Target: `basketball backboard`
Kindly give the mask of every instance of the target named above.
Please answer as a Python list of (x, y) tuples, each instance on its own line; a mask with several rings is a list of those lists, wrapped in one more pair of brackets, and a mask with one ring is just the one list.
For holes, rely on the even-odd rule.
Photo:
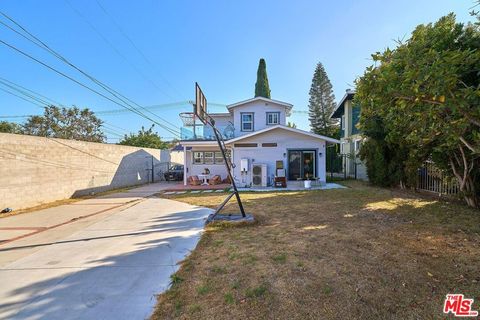
[(195, 84), (196, 99), (195, 101), (194, 112), (195, 114), (199, 119), (202, 123), (207, 124), (207, 102), (206, 98), (197, 82)]

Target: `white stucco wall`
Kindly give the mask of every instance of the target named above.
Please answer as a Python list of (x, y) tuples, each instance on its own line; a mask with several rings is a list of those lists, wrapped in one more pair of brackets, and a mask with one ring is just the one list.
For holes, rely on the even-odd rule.
[(266, 112), (280, 112), (280, 125), (286, 125), (286, 113), (285, 111), (286, 107), (278, 104), (262, 101), (254, 101), (249, 103), (239, 106), (233, 108), (233, 119), (235, 130), (235, 138), (247, 134), (248, 134), (252, 131), (246, 132), (241, 131), (241, 113), (250, 112), (254, 113), (254, 131), (258, 131), (271, 126), (266, 124)]
[[(234, 170), (234, 177), (242, 184), (250, 184), (251, 180), (251, 164), (267, 164), (267, 175), (270, 180), (275, 173), (276, 161), (281, 159), (284, 163), (284, 168), (287, 169), (287, 178), (288, 176), (288, 166), (287, 151), (290, 149), (307, 149), (316, 150), (316, 173), (322, 183), (326, 183), (325, 141), (319, 139), (288, 131), (281, 129), (277, 129), (239, 141), (238, 143), (257, 143), (259, 147), (253, 148), (234, 148), (233, 157), (233, 161), (237, 167)], [(240, 169), (240, 162), (242, 158), (249, 158), (249, 171), (247, 175), (242, 175)], [(277, 143), (277, 147), (262, 147), (261, 143)]]
[(184, 164), (184, 155), (183, 151), (171, 151), (170, 154), (170, 162), (174, 164)]

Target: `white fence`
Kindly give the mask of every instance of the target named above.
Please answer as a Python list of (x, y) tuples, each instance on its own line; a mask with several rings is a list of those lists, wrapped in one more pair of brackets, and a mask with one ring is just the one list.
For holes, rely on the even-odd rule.
[(435, 166), (435, 164), (431, 161), (426, 161), (418, 171), (417, 189), (431, 192), (436, 193), (440, 195), (456, 195), (459, 191), (459, 186), (458, 181), (454, 178), (447, 176), (444, 171)]

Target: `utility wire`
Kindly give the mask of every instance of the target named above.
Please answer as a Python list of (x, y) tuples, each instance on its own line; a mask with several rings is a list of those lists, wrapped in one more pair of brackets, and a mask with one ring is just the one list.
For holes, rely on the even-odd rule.
[[(17, 97), (28, 102), (37, 106), (37, 107), (44, 108), (45, 106), (27, 99), (8, 90), (1, 88), (0, 89), (0, 90), (5, 92), (9, 94)], [(28, 116), (1, 116), (0, 118), (6, 118), (23, 117), (29, 117), (30, 115)]]
[(126, 129), (125, 129), (116, 125), (114, 125), (110, 123), (103, 120), (102, 120), (104, 124), (106, 124), (110, 126), (111, 127), (115, 128), (119, 130), (121, 130), (128, 133), (131, 131)]
[(148, 64), (153, 68), (154, 68), (165, 83), (180, 96), (182, 96), (182, 95), (166, 78), (162, 76), (158, 69), (147, 57), (127, 34), (113, 16), (106, 9), (100, 2), (99, 0), (95, 0), (97, 4), (104, 13), (111, 20), (113, 25), (117, 28), (120, 33), (132, 46), (139, 54), (144, 60)]
[[(21, 33), (10, 26), (0, 21), (0, 23), (21, 36), (54, 56), (81, 73), (82, 74), (98, 85), (125, 104), (138, 111), (137, 114), (143, 114), (124, 100), (125, 99), (143, 109), (145, 108), (130, 99), (121, 94), (92, 76), (88, 74), (73, 64), (60, 54), (51, 48), (46, 44), (14, 20), (4, 13), (0, 11), (0, 14), (12, 22), (17, 26), (23, 31), (31, 37), (30, 38)], [(146, 110), (148, 112), (170, 125), (173, 129), (166, 129), (165, 126), (155, 121), (152, 121), (149, 117), (148, 119), (170, 132), (179, 129), (171, 123), (150, 111)], [(116, 102), (114, 102), (120, 106), (125, 107)], [(34, 40), (30, 39), (33, 38)], [(108, 100), (112, 101), (111, 99)]]
[(112, 102), (133, 112), (151, 121), (152, 122), (157, 124), (166, 130), (174, 134), (174, 135), (178, 135), (178, 133), (161, 124), (137, 110), (133, 108), (123, 105), (107, 96), (94, 89), (91, 88), (75, 79), (60, 71), (56, 69), (37, 59), (25, 52), (19, 49), (12, 45), (11, 45), (0, 39), (0, 43), (19, 53), (32, 60), (36, 62), (62, 76), (74, 82), (90, 91), (91, 91)]
[(4, 85), (4, 86), (21, 94), (43, 105), (47, 106), (51, 104), (47, 101), (41, 98), (39, 98), (32, 94), (28, 92), (11, 85), (1, 80), (0, 79), (0, 84)]
[(133, 68), (142, 78), (171, 99), (173, 99), (169, 94), (162, 89), (139, 69), (124, 56), (106, 37), (87, 19), (85, 15), (84, 15), (71, 4), (69, 0), (64, 0), (77, 15), (86, 22), (93, 31), (119, 56)]
[(0, 77), (0, 81), (4, 82), (8, 82), (11, 85), (15, 86), (31, 93), (32, 94), (36, 95), (46, 100), (51, 104), (62, 106), (63, 106), (63, 104), (50, 98), (43, 95), (39, 93), (29, 89), (25, 87), (11, 81), (2, 77)]

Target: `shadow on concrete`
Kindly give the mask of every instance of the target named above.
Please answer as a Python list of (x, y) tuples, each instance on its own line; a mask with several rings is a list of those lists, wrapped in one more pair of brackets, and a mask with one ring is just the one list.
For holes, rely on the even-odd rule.
[[(41, 272), (39, 278), (46, 278), (42, 281), (34, 281), (20, 285), (12, 280), (13, 285), (3, 284), (3, 296), (8, 298), (0, 301), (0, 318), (19, 319), (64, 319), (68, 318), (95, 319), (145, 319), (150, 315), (156, 302), (156, 295), (167, 289), (170, 282), (170, 275), (178, 269), (177, 265), (196, 245), (203, 229), (205, 214), (199, 209), (194, 208), (190, 210), (168, 214), (161, 218), (146, 220), (143, 227), (136, 232), (122, 232), (115, 230), (110, 236), (90, 237), (40, 244), (48, 247), (37, 253), (43, 256), (50, 254), (55, 260), (55, 252), (59, 247), (68, 245), (71, 251), (83, 245), (102, 246), (107, 241), (116, 241), (111, 238), (135, 237), (136, 241), (130, 241), (132, 247), (126, 253), (97, 258), (84, 253), (85, 259), (78, 267), (72, 266), (46, 265), (35, 268), (15, 269), (1, 269), (0, 273), (4, 276), (13, 276), (23, 278), (35, 277), (36, 272)], [(69, 265), (69, 261), (58, 261), (63, 265)], [(70, 255), (70, 259), (79, 259), (74, 255)]]
[(142, 149), (129, 154), (123, 157), (119, 164), (111, 181), (109, 184), (99, 185), (97, 181), (101, 177), (92, 176), (89, 183), (90, 187), (78, 190), (73, 193), (71, 197), (73, 198), (100, 193), (103, 192), (120, 188), (136, 186), (161, 180), (161, 176), (166, 167), (168, 170), (168, 162), (163, 162), (156, 157)]

